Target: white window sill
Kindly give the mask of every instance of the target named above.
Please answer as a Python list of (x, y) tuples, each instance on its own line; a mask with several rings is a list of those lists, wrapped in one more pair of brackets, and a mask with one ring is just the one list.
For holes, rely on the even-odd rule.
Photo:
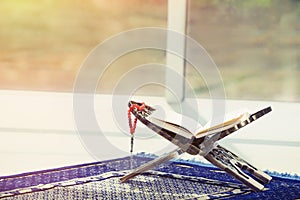
[[(5, 91), (0, 91), (0, 153), (1, 159), (0, 176), (51, 168), (96, 161), (97, 159), (92, 156), (85, 147), (76, 131), (73, 113), (73, 93), (67, 93), (35, 92), (27, 91)], [(271, 113), (261, 119), (223, 140), (221, 143), (251, 163), (255, 166), (265, 170), (300, 174), (300, 137), (298, 124), (300, 121), (300, 108), (299, 103), (245, 101), (226, 100), (226, 110), (231, 111), (246, 108), (250, 110), (255, 111), (265, 106), (271, 105), (273, 109)], [(105, 120), (103, 130), (107, 133), (106, 137), (114, 144), (124, 151), (124, 155), (129, 155), (129, 137), (120, 131), (113, 118), (108, 115), (111, 113), (111, 97), (106, 95), (97, 95), (95, 99), (96, 104), (95, 108), (98, 121)], [(135, 152), (147, 152), (152, 153), (157, 152), (170, 143), (158, 136), (147, 139), (137, 139), (135, 143)], [(210, 119), (211, 100), (199, 99), (198, 104), (205, 119)], [(151, 101), (166, 107), (168, 107), (163, 98), (155, 97), (148, 97), (145, 102)], [(124, 120), (126, 121), (126, 113), (127, 105), (125, 103), (124, 108), (120, 113), (124, 113)], [(110, 106), (100, 106), (104, 104)], [(108, 155), (108, 157), (116, 155)]]

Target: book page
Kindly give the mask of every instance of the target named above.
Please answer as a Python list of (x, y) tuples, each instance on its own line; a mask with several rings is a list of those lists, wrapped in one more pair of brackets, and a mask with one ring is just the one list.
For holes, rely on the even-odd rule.
[[(201, 124), (200, 124), (195, 120), (191, 118), (184, 115), (178, 114), (177, 112), (170, 110), (165, 110), (159, 107), (157, 108), (155, 107), (156, 110), (148, 117), (147, 118), (149, 121), (163, 128), (170, 130), (183, 136), (186, 137), (190, 138), (194, 134), (197, 129), (203, 128)], [(180, 126), (182, 127), (177, 127), (176, 125)]]
[(202, 128), (198, 129), (195, 135), (197, 138), (202, 137), (220, 132), (233, 127), (242, 122), (246, 120), (250, 117), (250, 114), (248, 112), (240, 113), (235, 112), (235, 113), (228, 114), (224, 117), (224, 121), (222, 121), (222, 118), (220, 119), (215, 120), (215, 122), (208, 122), (207, 125)]

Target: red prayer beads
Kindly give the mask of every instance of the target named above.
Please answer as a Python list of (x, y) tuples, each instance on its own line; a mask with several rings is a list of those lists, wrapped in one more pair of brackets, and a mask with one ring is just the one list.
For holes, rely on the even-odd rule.
[(128, 110), (128, 119), (130, 131), (130, 134), (133, 135), (135, 131), (137, 122), (137, 118), (135, 117), (133, 122), (132, 124), (131, 113), (133, 109), (137, 109), (138, 111), (142, 111), (145, 107), (145, 103), (142, 103), (142, 105), (134, 104), (131, 105)]

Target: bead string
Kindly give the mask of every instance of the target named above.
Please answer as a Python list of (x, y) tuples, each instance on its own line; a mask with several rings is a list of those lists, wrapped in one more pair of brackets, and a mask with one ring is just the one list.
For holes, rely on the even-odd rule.
[(132, 124), (131, 112), (135, 109), (139, 110), (137, 111), (142, 111), (145, 107), (145, 103), (141, 103), (143, 104), (139, 106), (138, 104), (133, 104), (129, 107), (127, 115), (128, 115), (128, 121), (130, 130), (131, 138), (131, 145), (130, 152), (131, 156), (130, 161), (131, 161), (130, 163), (131, 169), (132, 167), (133, 155), (132, 157), (134, 142), (134, 133), (136, 128), (137, 122), (137, 117), (135, 117), (133, 122)]

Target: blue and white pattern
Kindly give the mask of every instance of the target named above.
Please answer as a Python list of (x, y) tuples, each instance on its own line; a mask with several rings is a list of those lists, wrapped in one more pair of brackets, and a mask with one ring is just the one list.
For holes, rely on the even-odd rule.
[[(55, 169), (4, 177), (0, 177), (0, 198), (5, 199), (215, 199), (219, 198), (226, 199), (291, 199), (300, 198), (300, 179), (296, 178), (273, 177), (271, 183), (267, 185), (267, 189), (261, 192), (255, 193), (233, 179), (221, 170), (198, 163), (192, 163), (188, 161), (175, 161), (166, 163), (153, 170), (146, 173), (124, 183), (120, 183), (119, 178), (129, 171), (130, 161), (129, 157), (118, 159)], [(134, 163), (136, 167), (152, 159), (144, 155), (139, 155), (134, 157)]]

